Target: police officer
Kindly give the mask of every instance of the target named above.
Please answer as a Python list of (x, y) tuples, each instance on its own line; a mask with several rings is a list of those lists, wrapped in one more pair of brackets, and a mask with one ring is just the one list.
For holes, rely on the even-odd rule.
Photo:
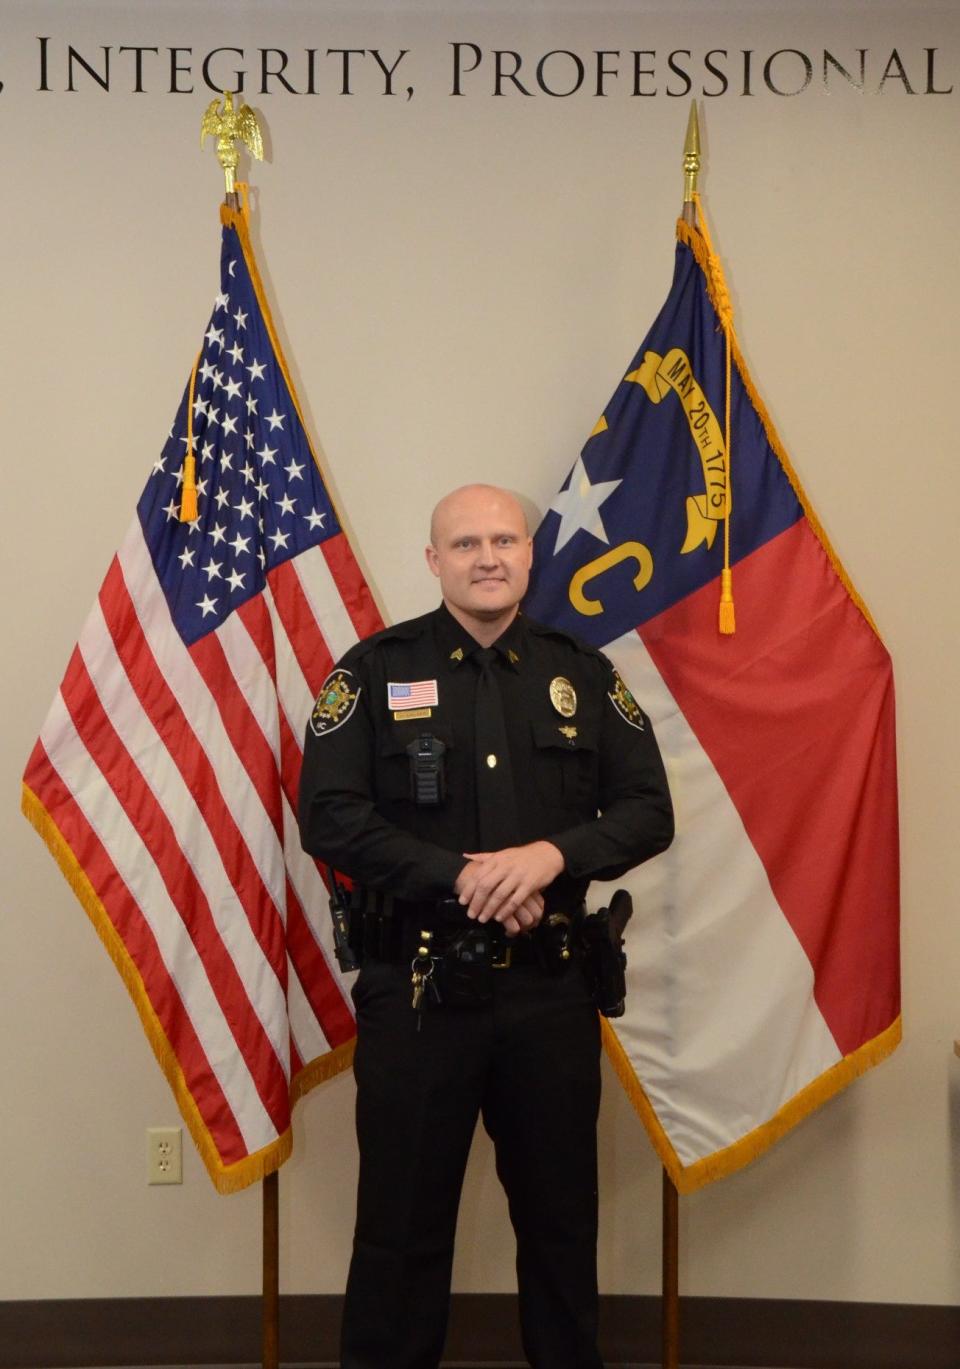
[(363, 966), (353, 991), (359, 1029), (355, 1062), (360, 1170), (357, 1219), (342, 1330), (341, 1369), (437, 1369), (445, 1338), (455, 1226), (464, 1168), (478, 1114), (492, 1139), (516, 1237), (521, 1328), (525, 1352), (534, 1369), (598, 1369), (596, 1257), (596, 1125), (600, 1089), (598, 1016), (576, 955), (575, 921), (591, 877), (611, 879), (666, 848), (672, 837), (672, 812), (663, 767), (649, 722), (604, 656), (570, 636), (528, 621), (518, 610), (531, 567), (532, 543), (520, 504), (503, 490), (475, 484), (449, 494), (434, 511), (426, 557), (444, 600), (434, 612), (383, 631), (352, 648), (324, 683), (307, 729), (299, 808), (304, 848), (355, 880), (354, 918), (362, 918)]

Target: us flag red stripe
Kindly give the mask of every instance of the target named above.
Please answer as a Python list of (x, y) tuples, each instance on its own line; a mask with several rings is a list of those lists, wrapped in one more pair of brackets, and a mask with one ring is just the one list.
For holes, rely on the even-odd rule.
[(242, 1187), (276, 1168), (290, 1152), (291, 1105), (306, 1089), (349, 1063), (353, 1031), (351, 1004), (333, 957), (322, 872), (301, 848), (294, 814), (304, 728), (315, 693), (337, 656), (383, 623), (325, 489), (267, 310), (242, 214), (224, 208), (220, 283), (193, 385), (192, 434), (197, 465), (198, 519), (179, 520), (190, 386), (83, 631), (24, 774), (23, 806), (61, 866), (118, 965), (215, 1185), (223, 1192)]

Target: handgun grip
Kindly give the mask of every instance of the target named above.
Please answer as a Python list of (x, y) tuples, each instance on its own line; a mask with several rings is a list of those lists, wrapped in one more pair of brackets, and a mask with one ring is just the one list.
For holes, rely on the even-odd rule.
[(626, 926), (633, 914), (633, 903), (631, 894), (626, 889), (618, 889), (612, 896), (609, 907), (609, 924), (611, 932), (611, 938), (617, 945), (622, 940)]

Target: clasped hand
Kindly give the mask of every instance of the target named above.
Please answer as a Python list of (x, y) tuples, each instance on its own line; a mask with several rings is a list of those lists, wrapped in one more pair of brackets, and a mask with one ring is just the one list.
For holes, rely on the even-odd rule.
[(537, 841), (527, 845), (508, 848), (496, 852), (464, 853), (469, 861), (456, 880), (455, 890), (469, 917), (480, 922), (495, 920), (501, 923), (509, 937), (531, 930), (541, 920), (544, 904), (542, 892), (564, 869), (564, 859), (557, 847), (546, 841)]

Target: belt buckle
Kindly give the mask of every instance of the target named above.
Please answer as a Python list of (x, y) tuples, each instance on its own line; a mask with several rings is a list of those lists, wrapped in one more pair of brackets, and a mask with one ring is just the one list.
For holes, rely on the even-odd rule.
[(510, 968), (512, 959), (512, 945), (506, 940), (500, 951), (500, 958), (497, 958), (497, 949), (494, 947), (490, 964), (492, 969), (499, 970)]

